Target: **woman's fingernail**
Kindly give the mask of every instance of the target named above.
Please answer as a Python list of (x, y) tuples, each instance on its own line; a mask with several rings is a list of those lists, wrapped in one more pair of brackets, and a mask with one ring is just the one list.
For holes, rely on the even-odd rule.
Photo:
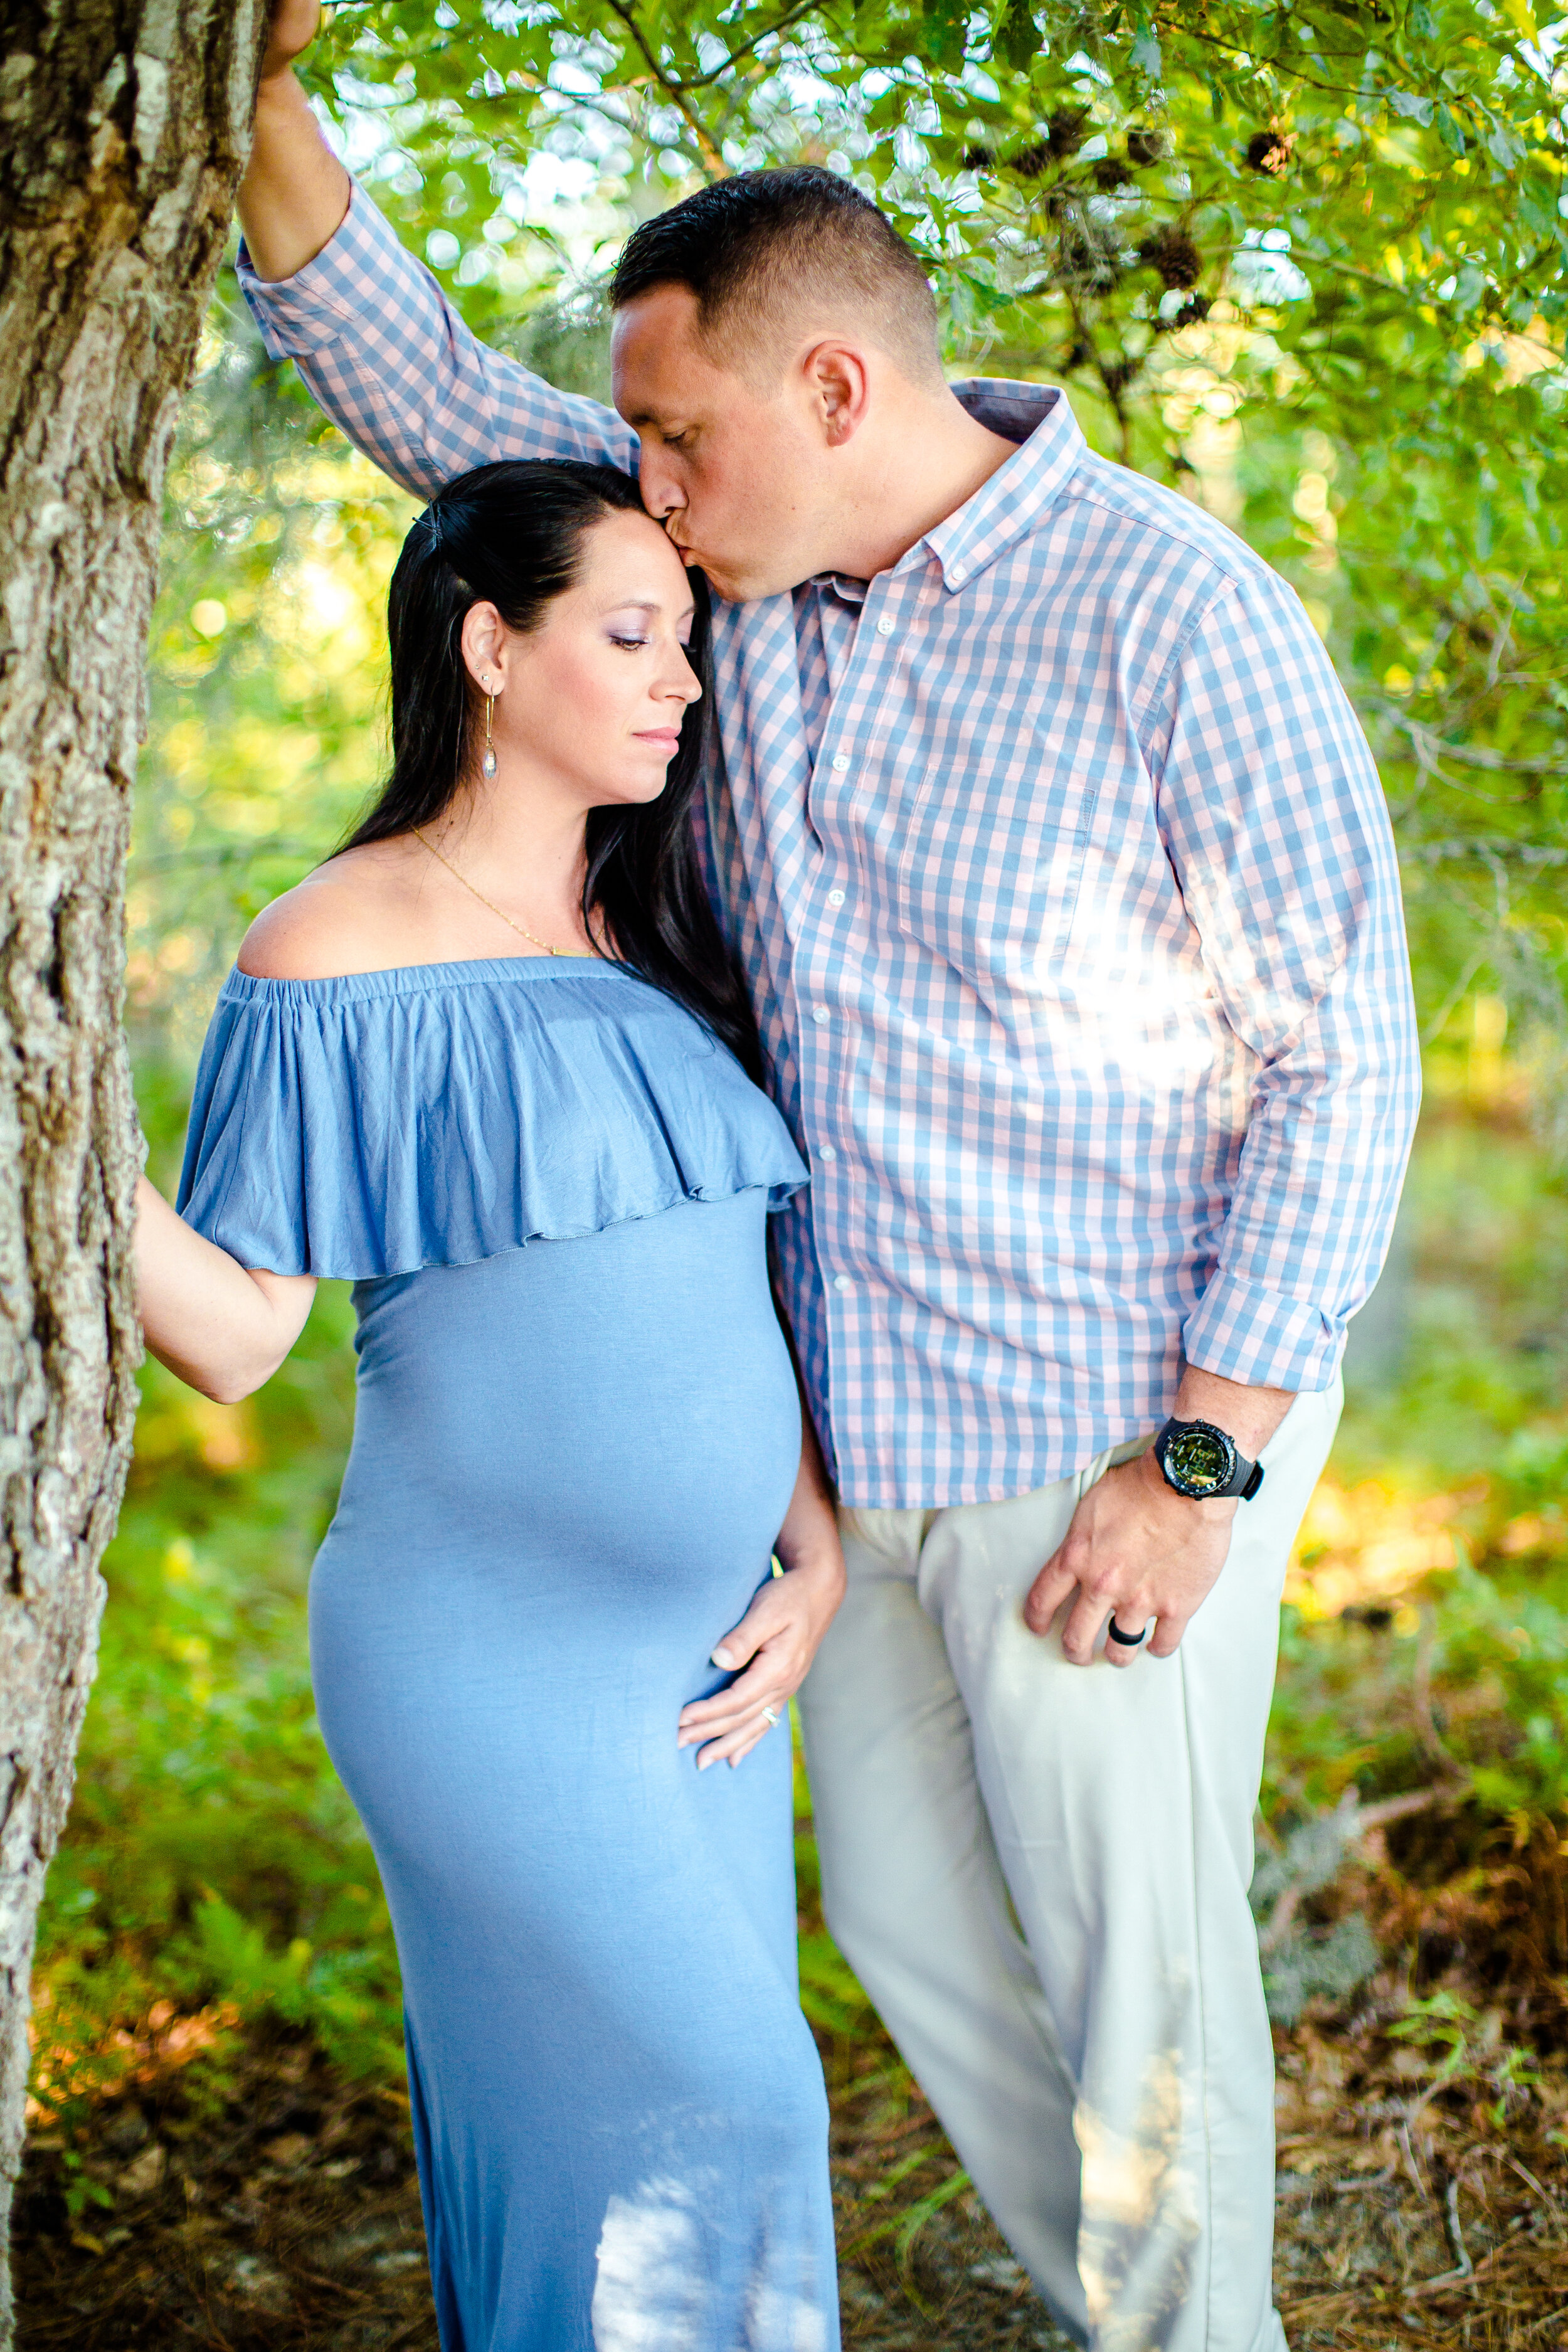
[(721, 1646), (713, 1651), (710, 1654), (711, 1664), (724, 1671), (734, 1671), (736, 1662), (729, 1652)]

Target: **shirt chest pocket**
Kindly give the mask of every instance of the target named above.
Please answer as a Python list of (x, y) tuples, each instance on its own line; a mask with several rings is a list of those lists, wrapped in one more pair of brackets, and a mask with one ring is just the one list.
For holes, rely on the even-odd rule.
[(1008, 982), (1025, 967), (1035, 970), (1064, 950), (1072, 924), (1100, 793), (1097, 771), (1073, 757), (1073, 748), (1056, 730), (1032, 730), (1016, 751), (999, 758), (994, 746), (955, 744), (950, 755), (930, 762), (906, 807), (897, 860), (897, 919), (900, 929), (988, 993), (987, 982)]

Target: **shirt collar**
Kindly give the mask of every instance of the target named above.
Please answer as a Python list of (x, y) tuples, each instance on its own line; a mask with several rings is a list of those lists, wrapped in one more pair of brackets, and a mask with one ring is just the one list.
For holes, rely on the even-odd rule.
[(951, 388), (968, 413), (987, 428), (1020, 446), (965, 503), (927, 534), (920, 544), (936, 557), (949, 592), (962, 588), (1037, 524), (1078, 467), (1086, 448), (1084, 436), (1061, 389), (1005, 380), (974, 379), (954, 383)]
[[(1037, 523), (1078, 467), (1087, 444), (1065, 394), (1060, 389), (997, 378), (955, 382), (951, 387), (964, 409), (990, 430), (1019, 446), (966, 502), (917, 542), (893, 569), (898, 572), (929, 554), (935, 557), (950, 593), (963, 587)], [(805, 586), (832, 593), (851, 606), (864, 604), (867, 583), (831, 572), (814, 575)]]

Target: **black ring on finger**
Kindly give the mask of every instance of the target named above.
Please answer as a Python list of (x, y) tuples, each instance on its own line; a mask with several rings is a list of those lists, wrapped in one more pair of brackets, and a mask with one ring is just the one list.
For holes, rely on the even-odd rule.
[(1108, 1622), (1108, 1638), (1121, 1646), (1131, 1648), (1140, 1646), (1146, 1637), (1147, 1624), (1136, 1634), (1125, 1633), (1119, 1626), (1113, 1613)]

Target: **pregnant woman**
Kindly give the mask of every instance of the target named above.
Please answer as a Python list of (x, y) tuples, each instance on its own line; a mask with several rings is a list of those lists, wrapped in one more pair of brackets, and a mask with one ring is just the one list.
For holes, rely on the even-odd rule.
[(353, 1279), (359, 1365), (355, 1434), (338, 1509), (312, 1572), (310, 1629), (319, 1715), (330, 1750), (374, 1842), (398, 1937), (417, 2150), (443, 2352), (832, 2352), (837, 2331), (824, 2083), (796, 1996), (788, 1704), (837, 1606), (844, 1572), (826, 1482), (766, 1280), (764, 1216), (806, 1173), (755, 1071), (751, 1014), (703, 894), (689, 823), (700, 688), (688, 577), (627, 478), (587, 465), (515, 462), (454, 482), (413, 525), (390, 592), (394, 770), (349, 846), (258, 919), (219, 1000), (198, 1075), (177, 1214), (142, 1186), (137, 1264), (147, 1343), (183, 1379), (232, 1400), (268, 1378), (301, 1330), (317, 1276)]

